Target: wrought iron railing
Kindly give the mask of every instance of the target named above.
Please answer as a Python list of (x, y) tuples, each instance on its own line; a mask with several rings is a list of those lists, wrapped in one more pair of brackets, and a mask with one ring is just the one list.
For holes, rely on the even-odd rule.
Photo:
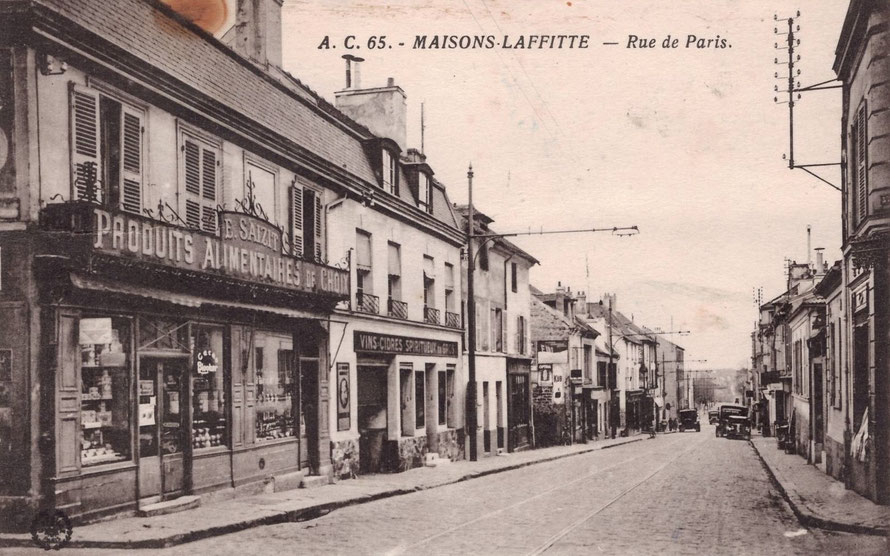
[(460, 314), (446, 311), (445, 316), (445, 325), (449, 327), (456, 328), (461, 328), (461, 318)]
[(356, 310), (360, 312), (372, 314), (379, 314), (379, 300), (378, 296), (373, 295), (358, 291), (356, 299)]
[(440, 324), (440, 311), (435, 308), (424, 306), (424, 322), (431, 324)]
[(408, 319), (408, 307), (407, 303), (390, 298), (388, 301), (388, 316), (403, 319)]

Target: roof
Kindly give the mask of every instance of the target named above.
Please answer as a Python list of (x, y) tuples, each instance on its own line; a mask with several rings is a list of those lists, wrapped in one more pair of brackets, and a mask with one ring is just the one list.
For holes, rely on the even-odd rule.
[(530, 334), (532, 341), (552, 341), (567, 340), (569, 336), (578, 333), (596, 338), (599, 333), (578, 319), (574, 322), (560, 312), (551, 308), (532, 295), (531, 300), (531, 311)]
[[(510, 241), (503, 237), (499, 237), (493, 240), (493, 243), (503, 248), (512, 254), (524, 258), (532, 264), (540, 264), (537, 259)], [(483, 234), (496, 234), (495, 230), (491, 230), (488, 226), (494, 220), (477, 210), (474, 205), (474, 233)], [(460, 223), (459, 228), (467, 231), (469, 210), (469, 205), (463, 205), (453, 204), (454, 212)]]
[[(279, 144), (269, 138), (270, 133), (280, 137), (310, 158), (325, 171), (376, 187), (378, 180), (362, 143), (374, 137), (368, 129), (351, 119), (288, 73), (276, 68), (265, 71), (237, 54), (220, 41), (183, 18), (159, 0), (116, 0), (110, 3), (91, 0), (34, 0), (30, 2), (4, 2), (3, 11), (30, 10), (35, 16), (29, 20), (34, 27), (49, 29), (51, 35), (70, 44), (85, 42), (100, 51), (106, 58), (100, 61), (119, 69), (136, 87), (163, 79), (165, 98), (189, 107), (203, 116), (216, 102), (224, 107), (223, 115), (217, 117), (221, 130), (226, 126), (238, 131), (246, 125), (259, 126), (263, 145)], [(456, 222), (443, 189), (436, 187), (432, 217), (451, 228), (456, 228)], [(409, 199), (399, 196), (413, 207), (418, 206), (409, 191)], [(119, 55), (120, 51), (135, 58), (134, 64)], [(412, 220), (425, 218), (411, 210)], [(68, 21), (60, 24), (54, 22), (58, 15)]]

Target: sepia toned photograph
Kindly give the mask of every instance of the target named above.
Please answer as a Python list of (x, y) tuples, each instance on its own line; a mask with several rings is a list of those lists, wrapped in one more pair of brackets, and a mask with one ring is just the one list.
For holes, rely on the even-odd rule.
[(890, 2), (878, 0), (0, 0), (0, 554), (341, 555), (875, 555), (890, 554)]

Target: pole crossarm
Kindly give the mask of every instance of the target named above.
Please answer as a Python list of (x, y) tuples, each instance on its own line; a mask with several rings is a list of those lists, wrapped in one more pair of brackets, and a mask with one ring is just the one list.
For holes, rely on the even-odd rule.
[(640, 232), (638, 226), (632, 226), (621, 227), (599, 228), (576, 229), (562, 230), (547, 230), (531, 231), (494, 234), (475, 234), (474, 237), (481, 238), (492, 238), (492, 239), (509, 237), (539, 235), (563, 234), (576, 233), (607, 232), (636, 232), (628, 235), (635, 235)]

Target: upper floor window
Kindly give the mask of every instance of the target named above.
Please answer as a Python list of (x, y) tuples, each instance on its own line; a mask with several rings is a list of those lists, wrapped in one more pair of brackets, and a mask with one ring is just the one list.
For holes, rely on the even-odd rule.
[(184, 185), (184, 195), (185, 221), (187, 225), (193, 228), (215, 233), (217, 228), (218, 181), (220, 161), (220, 147), (184, 131), (181, 135), (181, 178)]
[(72, 182), (72, 197), (81, 200), (89, 200), (137, 214), (141, 214), (144, 177), (144, 111), (90, 88), (72, 85), (70, 97)]
[(851, 203), (854, 227), (864, 220), (868, 212), (868, 174), (867, 170), (868, 156), (867, 113), (865, 101), (856, 112), (851, 129), (851, 149), (852, 159), (849, 165), (851, 169)]
[(432, 198), (432, 187), (429, 175), (422, 171), (418, 173), (418, 207), (428, 213), (432, 214), (433, 209)]
[(445, 274), (444, 278), (445, 282), (445, 311), (454, 313), (455, 309), (455, 283), (454, 266), (450, 263), (445, 263)]
[(291, 251), (294, 256), (320, 261), (323, 259), (323, 244), (322, 237), (323, 215), (322, 196), (320, 192), (308, 187), (303, 186), (295, 179), (290, 189), (289, 215), (291, 230)]
[(515, 293), (518, 291), (517, 263), (513, 262), (511, 264), (511, 291)]
[(482, 245), (480, 245), (478, 253), (478, 265), (480, 270), (485, 271), (489, 270), (489, 255), (488, 251), (487, 242), (483, 241)]
[(435, 262), (433, 258), (425, 255), (423, 258), (423, 284), (424, 306), (424, 321), (437, 324), (439, 320), (436, 311), (435, 286)]
[(371, 234), (360, 230), (356, 230), (356, 258), (357, 280), (357, 290), (360, 294), (373, 292), (371, 277), (372, 267), (371, 242)]
[(401, 292), (401, 268), (400, 245), (389, 241), (388, 246), (388, 295), (390, 300), (394, 300), (401, 301), (402, 297)]
[(384, 148), (382, 151), (382, 176), (383, 174), (382, 185), (383, 189), (391, 194), (398, 195), (398, 183), (397, 160), (395, 156), (388, 149)]
[(244, 189), (244, 199), (246, 200), (249, 194), (253, 195), (256, 212), (272, 223), (276, 223), (278, 218), (276, 207), (277, 176), (274, 171), (252, 162), (245, 162)]

